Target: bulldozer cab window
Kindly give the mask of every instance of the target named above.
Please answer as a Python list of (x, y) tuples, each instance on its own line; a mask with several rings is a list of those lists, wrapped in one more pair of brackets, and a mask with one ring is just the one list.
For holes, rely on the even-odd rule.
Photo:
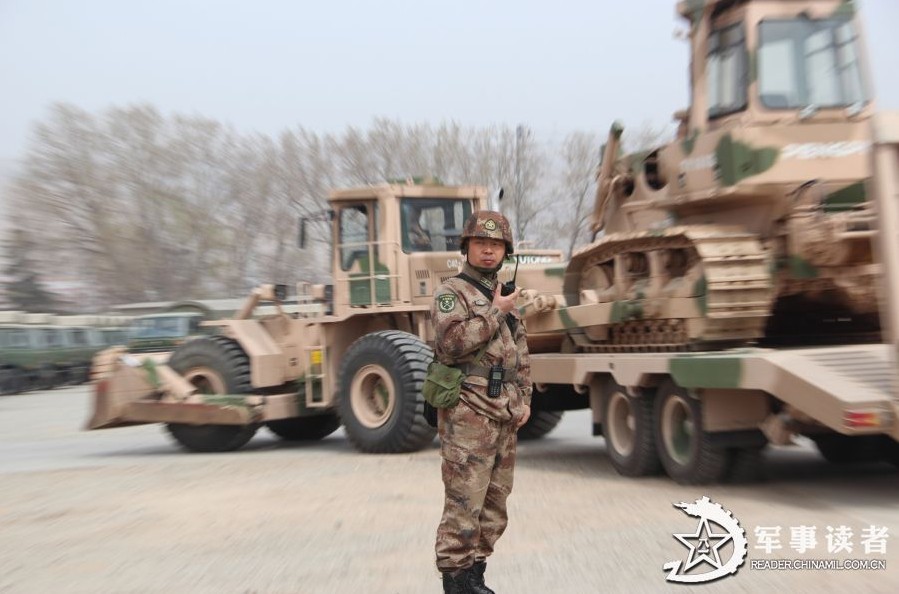
[[(369, 245), (378, 240), (370, 220), (372, 216), (377, 216), (376, 208), (372, 205), (361, 204), (342, 208), (339, 212), (339, 249), (342, 271), (349, 271), (353, 266), (354, 262), (369, 262)], [(371, 245), (372, 257), (377, 258), (377, 245)]]
[(712, 32), (709, 37), (707, 61), (706, 65), (708, 84), (709, 118), (713, 118), (737, 112), (746, 109), (748, 77), (746, 42), (742, 22)]
[(812, 19), (801, 17), (794, 19), (762, 21), (759, 25), (758, 77), (760, 98), (763, 105), (770, 109), (800, 109), (808, 107), (843, 107), (867, 101), (859, 55), (856, 32), (850, 19)]
[(458, 251), (460, 244), (459, 240), (465, 220), (471, 213), (471, 201), (463, 199), (455, 200), (444, 200), (421, 198), (406, 198), (401, 201), (402, 220), (403, 252), (410, 253), (428, 251)]

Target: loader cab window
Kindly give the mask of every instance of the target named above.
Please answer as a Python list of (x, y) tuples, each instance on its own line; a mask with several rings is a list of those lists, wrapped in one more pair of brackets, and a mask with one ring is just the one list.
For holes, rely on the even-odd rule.
[(403, 251), (407, 253), (430, 251), (458, 251), (460, 247), (460, 238), (465, 220), (472, 213), (471, 201), (464, 199), (455, 200), (416, 198), (406, 198), (401, 201)]
[(864, 84), (858, 48), (858, 35), (849, 19), (814, 19), (800, 17), (795, 19), (777, 20), (764, 20), (759, 26), (758, 76), (760, 99), (765, 107), (771, 109), (789, 109), (846, 107), (869, 100)]
[[(363, 263), (368, 262), (370, 256), (369, 251), (369, 244), (377, 240), (372, 234), (371, 216), (377, 217), (377, 208), (373, 205), (360, 204), (341, 208), (339, 215), (339, 235), (341, 267), (343, 271), (349, 271), (355, 262)], [(373, 245), (371, 255), (377, 259), (377, 245)]]
[(744, 110), (747, 105), (747, 94), (748, 76), (746, 43), (742, 22), (712, 32), (709, 37), (706, 67), (708, 84), (709, 118), (715, 118)]

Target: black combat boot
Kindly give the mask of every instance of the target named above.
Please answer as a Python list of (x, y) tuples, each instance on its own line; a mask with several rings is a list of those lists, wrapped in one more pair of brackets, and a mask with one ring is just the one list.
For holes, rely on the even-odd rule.
[(476, 594), (496, 594), (493, 590), (486, 586), (484, 576), (486, 568), (486, 561), (481, 561), (474, 564), (471, 569), (473, 577), (473, 587), (472, 591)]
[(443, 590), (444, 594), (472, 594), (475, 592), (472, 588), (473, 580), (472, 568), (456, 571), (455, 573), (447, 572), (442, 572), (443, 586)]

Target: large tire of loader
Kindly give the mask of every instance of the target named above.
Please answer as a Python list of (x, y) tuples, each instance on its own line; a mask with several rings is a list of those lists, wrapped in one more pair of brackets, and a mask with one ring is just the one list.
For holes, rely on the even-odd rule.
[(286, 441), (313, 441), (320, 440), (336, 431), (340, 426), (340, 420), (336, 414), (323, 414), (314, 416), (282, 419), (267, 422), (266, 426), (276, 435)]
[(603, 384), (602, 397), (602, 428), (608, 454), (613, 466), (621, 475), (634, 477), (656, 475), (662, 470), (656, 446), (653, 425), (653, 399), (650, 394), (642, 394), (637, 397), (631, 396), (626, 389), (609, 377)]
[(558, 411), (542, 410), (538, 408), (532, 408), (530, 417), (526, 423), (518, 429), (517, 435), (519, 440), (534, 440), (542, 438), (551, 432), (559, 423), (563, 416), (563, 411)]
[[(249, 360), (242, 348), (233, 340), (219, 336), (193, 339), (185, 343), (173, 352), (167, 365), (182, 375), (203, 394), (242, 394), (251, 392)], [(239, 449), (253, 437), (258, 429), (259, 424), (239, 425), (194, 425), (169, 422), (166, 426), (171, 436), (184, 448), (193, 452), (224, 452)]]
[(728, 460), (728, 449), (712, 445), (709, 433), (703, 430), (701, 401), (669, 379), (659, 386), (655, 401), (655, 436), (661, 462), (668, 475), (680, 484), (705, 484), (719, 482), (724, 478)]
[(552, 404), (560, 402), (574, 392), (570, 386), (564, 385), (549, 385), (544, 392), (539, 392), (535, 389), (532, 395), (531, 410), (531, 415), (529, 419), (517, 432), (518, 440), (532, 440), (539, 439), (547, 435), (557, 427), (563, 417), (565, 410), (552, 410)]
[(352, 344), (343, 357), (339, 374), (340, 381), (338, 411), (349, 440), (357, 450), (369, 453), (399, 453), (416, 451), (433, 441), (436, 430), (428, 425), (423, 415), (424, 402), (421, 391), (427, 367), (433, 356), (431, 349), (415, 335), (389, 329), (365, 335)]

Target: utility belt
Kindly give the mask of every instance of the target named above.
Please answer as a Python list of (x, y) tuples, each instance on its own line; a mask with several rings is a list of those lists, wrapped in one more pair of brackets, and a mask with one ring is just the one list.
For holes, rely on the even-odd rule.
[(488, 381), (488, 396), (494, 398), (499, 397), (502, 389), (502, 384), (512, 382), (515, 378), (516, 368), (505, 368), (499, 365), (488, 367), (481, 366), (470, 363), (464, 363), (457, 366), (464, 374), (486, 378)]

